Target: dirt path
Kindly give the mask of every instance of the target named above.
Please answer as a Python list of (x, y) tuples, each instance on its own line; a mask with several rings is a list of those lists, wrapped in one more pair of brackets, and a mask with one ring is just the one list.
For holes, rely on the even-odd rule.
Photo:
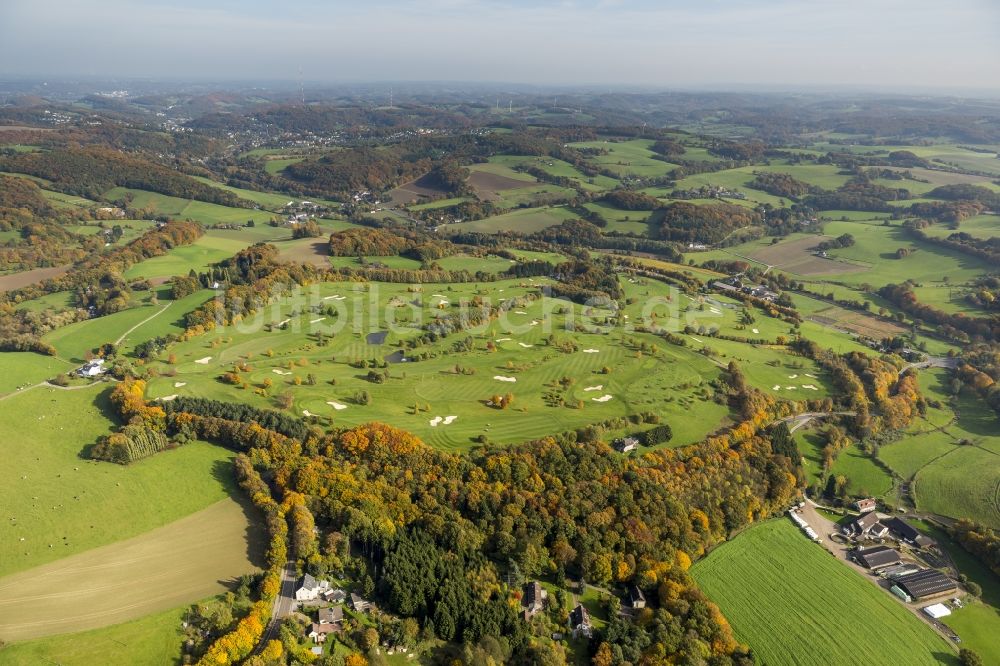
[(133, 326), (122, 334), (114, 343), (116, 347), (131, 333), (148, 322), (157, 317), (169, 308), (174, 303), (171, 301), (166, 304), (157, 312)]

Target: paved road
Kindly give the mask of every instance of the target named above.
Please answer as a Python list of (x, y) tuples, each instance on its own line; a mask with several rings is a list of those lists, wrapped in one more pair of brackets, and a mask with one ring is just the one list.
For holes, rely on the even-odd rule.
[(294, 561), (288, 561), (282, 571), (280, 591), (273, 604), (272, 611), (272, 617), (259, 642), (253, 653), (257, 654), (264, 649), (269, 641), (277, 637), (282, 620), (289, 616), (296, 608), (294, 595), (296, 580), (296, 567)]
[(907, 370), (913, 368), (921, 369), (924, 368), (940, 368), (953, 369), (958, 366), (960, 359), (956, 357), (929, 357), (926, 361), (906, 364), (900, 369), (900, 375)]
[(804, 426), (813, 420), (835, 416), (855, 416), (857, 412), (847, 411), (839, 412), (806, 412), (778, 419), (768, 425), (772, 425), (783, 422), (788, 424), (789, 431), (794, 432), (798, 429)]

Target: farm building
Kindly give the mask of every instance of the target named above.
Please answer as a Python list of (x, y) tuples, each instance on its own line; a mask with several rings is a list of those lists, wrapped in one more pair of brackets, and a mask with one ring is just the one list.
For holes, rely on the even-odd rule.
[(926, 569), (917, 572), (898, 577), (893, 581), (901, 590), (914, 599), (928, 598), (951, 592), (957, 589), (956, 583), (943, 574), (933, 569)]
[(899, 553), (894, 549), (883, 546), (874, 547), (856, 550), (854, 554), (854, 560), (869, 569), (875, 570), (880, 568), (899, 564), (901, 560)]
[(89, 362), (77, 370), (77, 374), (81, 377), (94, 377), (102, 375), (105, 371), (104, 366), (104, 359), (96, 359)]
[(864, 499), (860, 499), (854, 502), (854, 506), (860, 513), (865, 513), (873, 511), (877, 508), (877, 501), (873, 499), (868, 498)]
[(939, 619), (947, 616), (951, 614), (951, 610), (945, 605), (941, 603), (937, 603), (923, 608), (923, 612), (934, 619)]
[(919, 572), (920, 568), (916, 563), (908, 562), (885, 568), (879, 573), (888, 578), (893, 579), (912, 573)]
[(884, 536), (888, 533), (888, 529), (879, 519), (876, 513), (870, 512), (863, 515), (845, 526), (842, 530), (845, 535), (857, 538), (867, 537), (876, 538), (880, 538)]
[(894, 517), (886, 522), (890, 531), (901, 540), (921, 548), (934, 546), (936, 542), (931, 538), (921, 533), (902, 518)]

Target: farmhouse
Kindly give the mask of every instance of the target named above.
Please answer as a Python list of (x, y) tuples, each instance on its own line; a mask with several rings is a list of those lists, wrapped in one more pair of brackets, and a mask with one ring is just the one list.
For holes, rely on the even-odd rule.
[(857, 539), (865, 537), (874, 538), (880, 538), (884, 536), (888, 533), (888, 529), (885, 525), (881, 523), (877, 514), (873, 512), (870, 512), (865, 514), (843, 527), (842, 532), (846, 535)]
[(920, 548), (925, 548), (934, 546), (936, 542), (931, 538), (922, 534), (903, 519), (895, 517), (886, 522), (890, 531), (901, 540), (911, 544)]
[(573, 632), (574, 637), (584, 636), (590, 638), (592, 634), (592, 627), (589, 614), (586, 608), (582, 604), (578, 604), (570, 613), (568, 623)]
[(622, 453), (630, 452), (638, 448), (638, 439), (631, 437), (624, 437), (626, 438), (621, 438), (614, 441), (614, 448), (618, 451)]
[(646, 600), (643, 592), (638, 586), (633, 585), (629, 587), (629, 603), (632, 609), (638, 609), (645, 608), (646, 604)]
[(854, 506), (860, 513), (865, 513), (873, 511), (877, 508), (877, 501), (873, 499), (868, 498), (864, 499), (860, 499), (854, 502)]
[(523, 586), (521, 603), (523, 610), (523, 615), (525, 619), (529, 619), (544, 609), (545, 601), (547, 597), (547, 593), (542, 587), (539, 582), (536, 581), (527, 583)]
[(853, 555), (855, 561), (869, 569), (873, 570), (885, 567), (899, 564), (901, 560), (899, 553), (894, 549), (883, 546), (874, 547), (856, 550)]
[(106, 371), (104, 367), (104, 359), (96, 359), (89, 362), (77, 370), (77, 374), (81, 377), (93, 377), (102, 375)]
[(333, 607), (320, 609), (318, 615), (319, 624), (325, 625), (340, 624), (343, 619), (343, 607), (338, 605)]
[(317, 581), (311, 574), (305, 574), (301, 580), (298, 587), (295, 592), (295, 597), (297, 601), (308, 601), (317, 599), (322, 593), (329, 589), (329, 583), (326, 581)]
[(925, 569), (917, 572), (897, 577), (893, 582), (908, 596), (914, 599), (928, 598), (950, 593), (957, 589), (957, 585), (949, 578), (943, 574), (933, 569)]
[(335, 588), (322, 593), (321, 595), (324, 600), (331, 603), (343, 603), (346, 599), (347, 596), (345, 591), (339, 588)]

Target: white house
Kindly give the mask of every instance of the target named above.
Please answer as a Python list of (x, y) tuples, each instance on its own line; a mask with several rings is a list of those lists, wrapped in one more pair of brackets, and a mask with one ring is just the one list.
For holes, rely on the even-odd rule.
[(95, 377), (105, 373), (104, 364), (104, 359), (96, 359), (89, 362), (77, 370), (77, 374), (82, 377)]
[(330, 584), (326, 581), (317, 581), (311, 574), (305, 574), (295, 592), (295, 597), (297, 601), (308, 601), (317, 599), (323, 593), (330, 588)]

